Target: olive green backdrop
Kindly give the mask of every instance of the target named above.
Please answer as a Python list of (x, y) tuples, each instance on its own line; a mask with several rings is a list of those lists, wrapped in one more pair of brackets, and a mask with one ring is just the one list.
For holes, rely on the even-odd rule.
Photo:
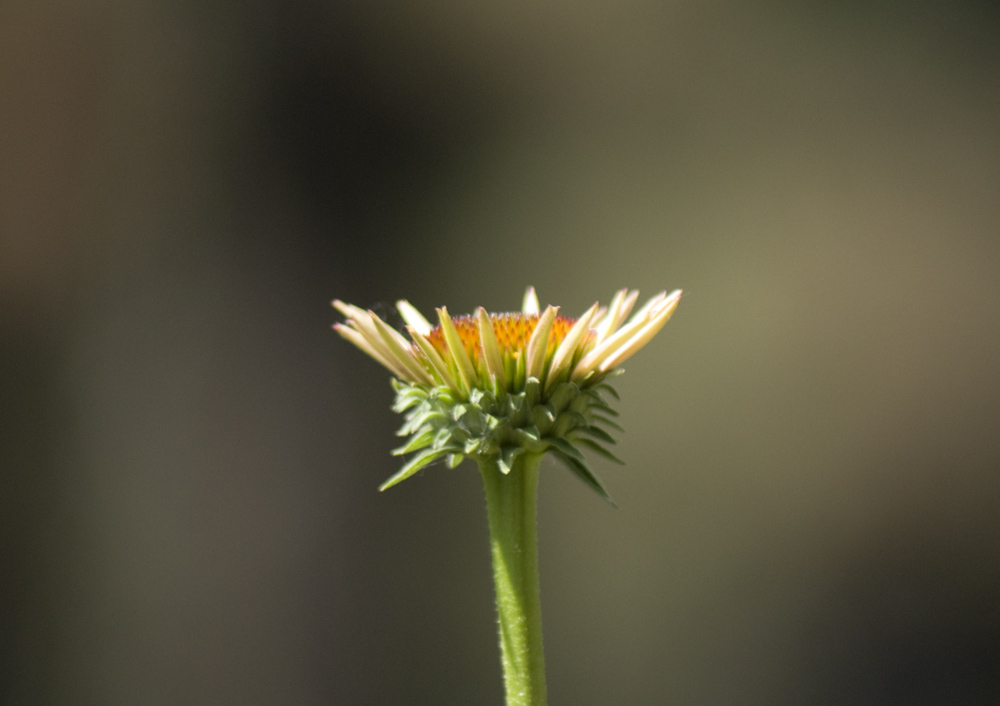
[(9, 704), (122, 705), (502, 704), (483, 494), (473, 467), (434, 468), (382, 495), (375, 488), (398, 467), (388, 374), (332, 332), (334, 296), (368, 307), (406, 297), (425, 312), (516, 309), (526, 284), (571, 313), (624, 287), (686, 290), (675, 317), (621, 378), (624, 469), (594, 461), (622, 509), (613, 511), (552, 461), (542, 477), (540, 518), (542, 586), (551, 704), (603, 704), (995, 704), (1000, 696), (1000, 84), (999, 16), (984, 3), (462, 2), (14, 2), (0, 8), (0, 698)]

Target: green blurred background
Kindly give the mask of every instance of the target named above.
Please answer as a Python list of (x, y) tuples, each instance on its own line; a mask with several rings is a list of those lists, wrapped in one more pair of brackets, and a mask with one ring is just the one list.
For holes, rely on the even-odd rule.
[(0, 7), (0, 703), (136, 705), (501, 704), (502, 696), (483, 499), (475, 469), (435, 467), (382, 495), (375, 488), (398, 467), (388, 374), (330, 331), (334, 296), (366, 307), (406, 297), (424, 311), (517, 308), (526, 284), (571, 313), (624, 287), (686, 290), (676, 316), (621, 378), (624, 469), (594, 461), (622, 509), (614, 512), (553, 461), (542, 478), (540, 520), (542, 585), (551, 704), (997, 704), (1000, 693), (1000, 16), (989, 3), (553, 2), (532, 3), (229, 1), (12, 1)]

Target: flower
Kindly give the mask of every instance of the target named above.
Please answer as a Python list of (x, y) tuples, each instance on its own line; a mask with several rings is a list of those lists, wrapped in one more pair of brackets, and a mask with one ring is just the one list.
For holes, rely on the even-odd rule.
[(655, 295), (624, 324), (637, 299), (638, 291), (619, 290), (606, 308), (596, 303), (577, 319), (565, 317), (552, 305), (541, 311), (534, 288), (527, 288), (521, 313), (488, 314), (481, 306), (473, 315), (451, 317), (445, 307), (437, 309), (438, 326), (433, 326), (405, 299), (396, 304), (409, 332), (409, 340), (373, 313), (335, 299), (333, 304), (348, 320), (334, 325), (336, 331), (391, 371), (397, 395), (394, 410), (407, 416), (399, 435), (411, 437), (395, 454), (418, 453), (379, 489), (390, 487), (444, 456), (453, 468), (467, 456), (498, 458), (501, 470), (507, 474), (519, 454), (552, 452), (609, 502), (609, 496), (586, 465), (579, 447), (584, 446), (620, 463), (602, 444), (616, 443), (603, 427), (620, 428), (605, 415), (618, 416), (601, 394), (618, 395), (604, 380), (621, 372), (619, 366), (652, 339), (676, 310), (682, 291)]

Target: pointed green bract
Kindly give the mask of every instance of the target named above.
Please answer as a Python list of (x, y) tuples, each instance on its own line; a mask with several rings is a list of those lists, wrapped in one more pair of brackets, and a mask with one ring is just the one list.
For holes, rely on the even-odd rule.
[[(403, 411), (406, 420), (401, 431), (412, 438), (394, 452), (398, 454), (417, 452), (417, 456), (381, 488), (387, 488), (409, 477), (425, 466), (448, 455), (449, 466), (467, 456), (480, 460), (493, 458), (501, 472), (508, 473), (522, 453), (542, 454), (549, 450), (563, 459), (574, 474), (610, 503), (610, 497), (585, 462), (585, 451), (592, 451), (617, 463), (622, 463), (596, 441), (614, 445), (615, 441), (599, 424), (616, 426), (604, 416), (609, 408), (593, 389), (583, 389), (575, 383), (566, 382), (559, 385), (548, 395), (540, 392), (538, 380), (531, 379), (522, 393), (514, 394), (475, 390), (468, 401), (460, 401), (445, 387), (429, 393), (416, 386), (396, 381), (397, 401), (395, 407)], [(584, 465), (579, 468), (565, 459)]]
[(586, 463), (572, 456), (569, 456), (559, 451), (555, 451), (556, 455), (568, 468), (575, 475), (589, 487), (600, 495), (608, 504), (617, 509), (617, 505), (598, 478), (589, 468)]

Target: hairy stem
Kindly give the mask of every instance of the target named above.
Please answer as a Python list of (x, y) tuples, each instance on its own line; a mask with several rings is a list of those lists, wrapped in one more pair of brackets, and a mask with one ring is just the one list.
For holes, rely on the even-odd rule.
[(537, 494), (541, 454), (525, 454), (517, 458), (508, 474), (502, 474), (497, 460), (483, 459), (478, 462), (485, 489), (488, 513), (507, 706), (546, 706), (546, 696), (537, 551)]

